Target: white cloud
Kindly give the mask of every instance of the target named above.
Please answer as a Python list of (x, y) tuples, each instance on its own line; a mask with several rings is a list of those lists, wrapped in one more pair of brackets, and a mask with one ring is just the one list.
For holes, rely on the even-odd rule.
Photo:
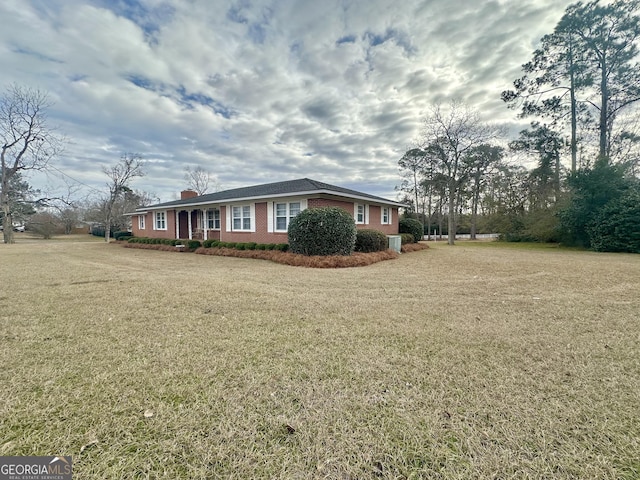
[(103, 186), (100, 166), (116, 162), (122, 152), (139, 152), (149, 159), (148, 174), (133, 185), (168, 199), (184, 187), (183, 167), (200, 165), (212, 171), (226, 188), (304, 176), (392, 197), (399, 181), (396, 161), (419, 133), (422, 117), (433, 103), (458, 97), (481, 109), (486, 118), (504, 123), (517, 123), (515, 116), (500, 100), (500, 94), (520, 73), (520, 65), (528, 60), (538, 38), (552, 30), (570, 1), (538, 0), (525, 3), (514, 0), (479, 2), (473, 0), (393, 1), (271, 1), (93, 0), (5, 0), (0, 6), (1, 18), (11, 18), (0, 32), (1, 85), (15, 82), (47, 90), (56, 104), (49, 114), (71, 141), (56, 167), (92, 186)]

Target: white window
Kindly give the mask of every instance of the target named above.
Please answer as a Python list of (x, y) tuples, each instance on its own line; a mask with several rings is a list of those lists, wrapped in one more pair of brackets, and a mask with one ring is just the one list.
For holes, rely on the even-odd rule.
[(382, 207), (381, 210), (381, 224), (391, 224), (391, 215), (390, 208), (388, 207)]
[(275, 231), (287, 231), (290, 220), (300, 213), (301, 209), (301, 202), (291, 202), (287, 203), (283, 202), (284, 203), (275, 203), (274, 205), (275, 215), (274, 213), (275, 223)]
[(232, 227), (233, 231), (251, 231), (251, 208), (248, 204), (243, 206), (232, 206)]
[(355, 203), (354, 206), (354, 218), (356, 224), (369, 224), (369, 206), (364, 204), (359, 204)]
[(144, 215), (139, 215), (138, 218), (138, 227), (140, 230), (144, 230), (145, 228), (145, 222), (146, 216)]
[(165, 211), (161, 211), (159, 212), (155, 212), (155, 230), (165, 230), (167, 229), (166, 224), (166, 213)]
[(216, 230), (220, 230), (220, 210), (218, 209), (207, 210), (207, 219), (208, 229)]

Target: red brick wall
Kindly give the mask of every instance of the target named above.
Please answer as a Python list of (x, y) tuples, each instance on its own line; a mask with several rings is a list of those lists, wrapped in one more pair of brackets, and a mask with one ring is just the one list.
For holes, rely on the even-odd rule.
[(339, 207), (344, 209), (353, 216), (354, 214), (354, 202), (339, 201), (339, 200), (320, 198), (314, 198), (308, 200), (308, 208), (312, 208), (332, 206)]
[(166, 238), (175, 239), (175, 211), (171, 210), (166, 210), (166, 222), (167, 230), (154, 230), (155, 212), (148, 212), (145, 216), (145, 229), (140, 231), (139, 227), (138, 215), (132, 216), (132, 233), (138, 237), (161, 238)]
[[(256, 232), (226, 232), (226, 217), (227, 211), (226, 206), (220, 206), (220, 213), (221, 231), (208, 230), (208, 239), (217, 239), (227, 242), (285, 243), (289, 242), (286, 233), (267, 233), (267, 202), (255, 203)], [(135, 236), (157, 238), (175, 238), (175, 226), (176, 214), (175, 210), (166, 210), (167, 230), (153, 230), (155, 212), (150, 212), (145, 215), (146, 221), (145, 230), (138, 230), (138, 215), (132, 217), (132, 231)], [(357, 224), (358, 229), (375, 229), (387, 234), (398, 234), (398, 207), (392, 207), (392, 225), (381, 225), (381, 207), (369, 205), (369, 224)], [(308, 208), (332, 206), (344, 208), (350, 215), (354, 216), (354, 202), (323, 198), (310, 198), (307, 204)], [(183, 238), (188, 238), (187, 226), (181, 226), (179, 235)], [(195, 210), (192, 214), (192, 228), (200, 227), (196, 224), (196, 214)]]
[(369, 210), (369, 225), (357, 225), (358, 228), (366, 228), (380, 231), (388, 235), (391, 234), (397, 234), (399, 229), (398, 208), (391, 208), (391, 224), (382, 224), (381, 221), (382, 207), (378, 206), (370, 205)]
[(242, 242), (271, 243), (288, 243), (287, 233), (271, 233), (267, 232), (267, 202), (255, 203), (255, 232), (226, 232), (226, 206), (221, 208), (221, 224), (222, 228), (221, 237), (221, 241), (228, 242)]
[[(389, 225), (383, 225), (381, 222), (381, 207), (379, 206), (369, 205), (369, 224), (356, 224), (357, 229), (373, 229), (378, 230), (386, 234), (398, 234), (398, 207), (391, 207), (392, 223)], [(354, 204), (359, 202), (349, 202), (330, 199), (318, 198), (308, 200), (308, 208), (332, 206), (339, 207), (344, 209), (353, 216), (355, 215), (354, 208)]]

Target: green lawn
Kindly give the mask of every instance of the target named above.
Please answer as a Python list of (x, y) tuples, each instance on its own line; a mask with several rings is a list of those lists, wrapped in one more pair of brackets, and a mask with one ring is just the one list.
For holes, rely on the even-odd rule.
[(640, 256), (562, 250), (558, 248), (526, 249), (462, 242), (453, 248), (439, 242), (430, 249), (366, 267), (328, 270), (291, 267), (265, 261), (130, 249), (98, 242), (36, 241), (0, 246), (0, 455), (73, 455), (75, 479), (131, 478), (205, 479), (224, 478), (364, 479), (429, 478), (458, 479), (640, 479)]

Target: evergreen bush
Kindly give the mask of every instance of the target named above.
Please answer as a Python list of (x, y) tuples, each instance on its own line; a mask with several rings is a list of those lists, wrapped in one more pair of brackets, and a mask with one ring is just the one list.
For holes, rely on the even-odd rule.
[(591, 227), (588, 231), (592, 248), (597, 251), (640, 253), (640, 186), (631, 189), (618, 199), (610, 201), (600, 211)]
[(402, 233), (401, 236), (401, 245), (416, 243), (413, 235), (409, 233)]
[(413, 237), (415, 242), (422, 240), (423, 234), (423, 227), (421, 223), (417, 220), (412, 218), (402, 218), (399, 222), (399, 233), (410, 233)]
[(355, 246), (355, 251), (357, 252), (368, 253), (387, 250), (388, 246), (388, 240), (385, 234), (377, 230), (369, 229), (361, 229), (357, 231)]
[(307, 208), (291, 220), (288, 228), (289, 246), (291, 252), (306, 255), (350, 255), (353, 251), (356, 240), (356, 228), (354, 218), (345, 210), (338, 207)]

